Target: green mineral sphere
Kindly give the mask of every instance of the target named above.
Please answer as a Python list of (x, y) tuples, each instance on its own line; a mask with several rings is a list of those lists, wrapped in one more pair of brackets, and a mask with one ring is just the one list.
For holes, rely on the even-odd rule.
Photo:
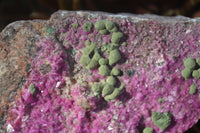
[(200, 67), (200, 58), (196, 58), (196, 62)]
[(111, 51), (109, 57), (109, 65), (112, 65), (119, 61), (121, 59), (121, 55), (118, 49), (115, 49)]
[(189, 79), (191, 75), (192, 71), (190, 70), (192, 69), (186, 68), (183, 70), (182, 70), (181, 74), (183, 78), (184, 76), (185, 80)]
[(149, 127), (145, 127), (143, 131), (143, 133), (153, 133), (153, 128)]
[(196, 79), (198, 79), (200, 76), (200, 74), (198, 70), (194, 70), (192, 73), (192, 76)]
[(107, 83), (114, 86), (116, 83), (117, 82), (115, 77), (111, 76), (109, 76), (106, 81)]
[(111, 30), (114, 28), (115, 28), (115, 24), (113, 22), (109, 21), (105, 21), (105, 23), (106, 29), (110, 31)]
[(111, 42), (114, 43), (119, 43), (120, 39), (123, 37), (123, 33), (121, 32), (113, 32), (111, 39)]
[(88, 32), (90, 32), (92, 28), (92, 23), (88, 22), (89, 23), (84, 23), (82, 27), (83, 29), (84, 30)]
[(107, 65), (101, 65), (99, 68), (99, 74), (105, 76), (111, 75), (110, 74), (110, 70)]
[(85, 66), (87, 66), (89, 63), (91, 59), (90, 58), (88, 55), (82, 55), (80, 61), (81, 64)]
[(102, 91), (102, 96), (105, 96), (111, 94), (113, 92), (114, 88), (112, 85), (106, 84), (105, 85)]
[(113, 68), (111, 71), (111, 75), (118, 76), (120, 74), (120, 70), (116, 68)]
[(155, 125), (161, 129), (163, 132), (171, 123), (171, 115), (167, 112), (163, 113), (159, 112), (153, 112), (151, 116), (152, 120), (154, 124)]
[(101, 58), (99, 61), (100, 66), (101, 65), (104, 65), (108, 64), (108, 59)]
[(100, 30), (104, 30), (105, 28), (105, 20), (100, 20), (94, 23), (94, 25), (95, 29)]
[(189, 93), (192, 95), (196, 93), (196, 85), (193, 83), (190, 87)]
[(102, 91), (102, 87), (101, 84), (93, 84), (92, 86), (92, 90), (97, 93), (100, 93)]
[(190, 69), (193, 70), (195, 68), (196, 64), (195, 60), (192, 58), (188, 58), (184, 60), (184, 65), (185, 67)]

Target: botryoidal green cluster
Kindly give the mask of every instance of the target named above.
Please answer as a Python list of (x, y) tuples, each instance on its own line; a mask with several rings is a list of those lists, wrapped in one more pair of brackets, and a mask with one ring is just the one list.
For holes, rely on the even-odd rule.
[(168, 112), (163, 113), (161, 112), (153, 112), (151, 116), (151, 118), (155, 126), (156, 125), (158, 127), (163, 131), (165, 131), (165, 130), (171, 123), (171, 114)]
[[(185, 80), (187, 80), (192, 77), (196, 79), (199, 79), (200, 77), (200, 58), (195, 58), (197, 59), (191, 58), (190, 57), (184, 60), (184, 67), (186, 67), (182, 70), (181, 74), (183, 78), (184, 77)], [(196, 85), (193, 83), (190, 87), (189, 93), (192, 95), (196, 93)]]
[[(94, 28), (99, 31), (100, 34), (108, 34), (108, 33), (112, 34), (111, 37), (111, 43), (109, 44), (103, 44), (99, 49), (98, 46), (95, 42), (90, 42), (88, 39), (85, 43), (86, 47), (82, 50), (82, 55), (80, 59), (80, 63), (88, 69), (90, 70), (96, 68), (98, 68), (99, 72), (99, 74), (107, 77), (106, 81), (104, 82), (97, 83), (92, 85), (92, 89), (96, 95), (102, 95), (106, 101), (109, 101), (114, 99), (123, 92), (125, 86), (122, 82), (118, 89), (116, 85), (118, 79), (117, 78), (120, 74), (120, 70), (114, 67), (121, 58), (121, 55), (119, 49), (120, 44), (120, 40), (123, 36), (123, 33), (119, 31), (115, 24), (113, 22), (106, 20), (100, 20), (94, 23)], [(90, 33), (92, 27), (92, 23), (88, 22), (88, 23), (83, 24), (82, 29)], [(105, 52), (109, 54), (108, 59), (101, 56), (100, 53), (102, 53)], [(124, 46), (125, 46), (126, 42), (123, 42)]]

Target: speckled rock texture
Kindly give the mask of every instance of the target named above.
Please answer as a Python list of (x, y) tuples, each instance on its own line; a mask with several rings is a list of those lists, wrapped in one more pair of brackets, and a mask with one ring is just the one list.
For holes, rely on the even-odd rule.
[[(195, 58), (200, 57), (200, 20), (181, 17), (164, 17), (149, 15), (143, 15), (121, 14), (117, 15), (100, 12), (84, 12), (58, 11), (52, 15), (50, 19), (46, 21), (39, 20), (14, 22), (6, 27), (0, 34), (0, 132), (17, 133), (106, 133), (139, 133), (147, 129), (156, 133), (166, 132), (167, 133), (182, 133), (191, 127), (198, 121), (200, 114), (200, 84), (199, 79), (190, 77), (187, 81), (181, 76), (181, 72), (184, 68), (183, 62), (187, 57)], [(108, 67), (110, 69), (114, 67), (120, 70), (120, 75), (117, 76), (116, 87), (124, 84), (123, 92), (114, 99), (110, 101), (106, 101), (102, 95), (93, 93), (95, 92), (91, 89), (94, 83), (106, 82), (106, 76), (99, 74), (98, 66), (90, 70), (83, 66), (80, 62), (82, 51), (86, 46), (86, 39), (97, 44), (97, 49), (102, 57), (108, 58), (108, 54), (100, 51), (104, 44), (111, 45), (112, 31), (102, 35), (94, 26), (95, 22), (100, 20), (107, 20), (114, 23), (119, 31), (123, 33), (123, 37), (120, 39), (118, 48), (120, 53), (119, 61), (115, 64)], [(85, 31), (82, 26), (86, 23), (92, 23), (91, 31)], [(193, 84), (197, 85), (195, 93), (190, 94), (190, 86)], [(32, 89), (28, 88), (32, 85)]]

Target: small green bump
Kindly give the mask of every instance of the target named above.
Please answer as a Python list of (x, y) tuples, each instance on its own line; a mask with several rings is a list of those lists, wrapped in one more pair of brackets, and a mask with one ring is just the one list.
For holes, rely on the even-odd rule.
[(196, 58), (196, 62), (200, 67), (200, 58)]
[(153, 128), (149, 127), (145, 127), (143, 131), (143, 133), (153, 133)]
[(120, 84), (122, 85), (118, 88), (115, 88), (113, 92), (112, 93), (112, 94), (106, 96), (103, 98), (107, 101), (113, 100), (118, 96), (123, 93), (125, 85), (124, 84)]
[(111, 32), (117, 32), (118, 30), (116, 26), (111, 30), (109, 31)]
[(90, 58), (88, 55), (82, 55), (80, 61), (81, 64), (85, 66), (87, 66), (90, 62), (91, 59)]
[(111, 94), (113, 92), (114, 88), (112, 85), (106, 84), (105, 84), (102, 91), (102, 96), (105, 96)]
[(163, 132), (171, 123), (171, 115), (167, 112), (163, 113), (159, 112), (153, 112), (151, 116), (152, 120), (154, 124), (155, 125), (161, 129)]
[(195, 79), (199, 79), (200, 75), (199, 71), (198, 70), (194, 70), (192, 73), (192, 75)]
[(101, 75), (108, 76), (110, 74), (110, 70), (107, 65), (101, 65), (99, 68), (99, 74)]
[(111, 41), (113, 43), (119, 43), (120, 39), (123, 37), (123, 33), (121, 32), (115, 32), (112, 34)]
[(92, 28), (92, 23), (88, 22), (89, 23), (84, 23), (82, 27), (83, 29), (84, 30), (88, 32), (90, 32)]
[(112, 43), (111, 46), (112, 44), (114, 48), (118, 48), (119, 46), (119, 44), (117, 43)]
[(90, 48), (90, 52), (94, 51), (97, 47), (97, 44), (93, 42), (91, 42), (90, 46), (87, 46)]
[(104, 65), (108, 64), (108, 59), (101, 58), (99, 61), (100, 66), (101, 65)]
[(115, 49), (111, 51), (109, 57), (109, 65), (112, 65), (119, 61), (121, 59), (121, 55), (118, 49)]
[(95, 52), (93, 57), (91, 58), (98, 61), (102, 58), (101, 57), (100, 54), (97, 52)]
[(108, 33), (109, 32), (105, 29), (98, 31), (103, 35)]
[(78, 23), (73, 23), (72, 26), (77, 29), (79, 25)]
[(116, 68), (113, 68), (111, 71), (111, 75), (118, 76), (120, 74), (120, 70)]
[(192, 58), (188, 58), (184, 60), (184, 65), (185, 67), (190, 69), (193, 70), (195, 68), (196, 64), (195, 60)]
[(90, 69), (94, 69), (97, 65), (98, 67), (98, 61), (94, 59), (91, 59), (91, 60), (87, 66), (86, 68), (92, 70)]
[(196, 93), (196, 85), (193, 83), (190, 87), (189, 93), (192, 95)]
[(113, 50), (117, 48), (119, 48), (111, 44), (108, 44), (107, 47), (106, 52), (109, 53)]
[(105, 25), (106, 29), (110, 31), (111, 30), (114, 28), (115, 28), (115, 24), (113, 22), (109, 21), (105, 21)]
[(31, 94), (34, 95), (36, 90), (35, 85), (34, 84), (30, 84), (29, 89)]
[(192, 69), (186, 68), (183, 70), (182, 70), (181, 74), (183, 78), (184, 76), (185, 80), (189, 79), (191, 75), (192, 71), (190, 70)]
[(100, 84), (93, 84), (92, 86), (92, 90), (97, 93), (100, 93), (102, 90), (102, 85)]
[(103, 44), (101, 47), (101, 51), (104, 52), (107, 50), (107, 45), (109, 44)]
[(86, 48), (82, 49), (82, 54), (84, 55), (88, 55), (93, 51), (89, 48), (91, 47), (84, 47)]
[(124, 42), (120, 45), (125, 46), (128, 44), (125, 42)]
[(158, 101), (159, 103), (163, 103), (164, 101), (164, 99), (163, 98), (159, 98)]
[(199, 94), (199, 99), (200, 97), (200, 92)]
[(86, 40), (85, 43), (86, 46), (88, 46), (92, 43), (88, 40)]
[(95, 23), (94, 25), (95, 29), (100, 30), (106, 29), (105, 28), (105, 20), (100, 20), (96, 22)]
[(113, 76), (109, 76), (106, 81), (107, 83), (114, 86), (116, 83), (117, 82), (115, 77)]

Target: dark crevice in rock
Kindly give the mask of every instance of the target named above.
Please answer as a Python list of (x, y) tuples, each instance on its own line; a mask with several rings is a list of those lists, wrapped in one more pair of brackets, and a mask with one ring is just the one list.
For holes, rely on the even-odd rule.
[(73, 77), (74, 75), (73, 71), (74, 69), (74, 64), (76, 63), (74, 57), (71, 55), (73, 55), (72, 50), (74, 48), (71, 47), (68, 49), (67, 50), (63, 44), (63, 41), (58, 38), (60, 34), (61, 33), (56, 33), (55, 35), (55, 39), (59, 44), (61, 47), (61, 48), (63, 51), (67, 56), (67, 60), (66, 60), (69, 66), (69, 72), (68, 70), (70, 77)]

